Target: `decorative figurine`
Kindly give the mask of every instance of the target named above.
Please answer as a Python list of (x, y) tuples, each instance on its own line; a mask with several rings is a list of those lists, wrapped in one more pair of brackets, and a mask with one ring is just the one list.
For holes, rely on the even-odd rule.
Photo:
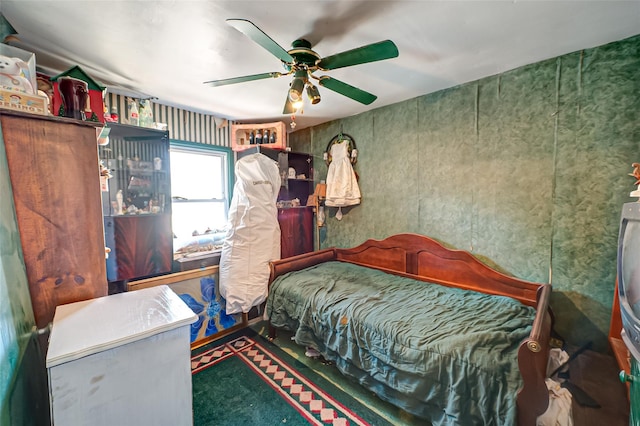
[(638, 188), (634, 191), (630, 193), (630, 197), (640, 197), (640, 163), (632, 163), (632, 167), (634, 168), (632, 173), (629, 173), (629, 176), (633, 176), (636, 180), (634, 184), (638, 186)]
[[(53, 88), (53, 94), (52, 111), (59, 111), (60, 107), (63, 102), (62, 93), (59, 86), (63, 77), (70, 77), (82, 81), (86, 83), (86, 93), (82, 95), (83, 98), (80, 104), (83, 114), (85, 110), (92, 111), (86, 117), (87, 120), (96, 119), (101, 122), (105, 122), (105, 117), (103, 113), (104, 109), (104, 99), (106, 91), (106, 87), (96, 81), (77, 65), (55, 76), (50, 78)], [(68, 105), (65, 109), (66, 116), (75, 118), (75, 114), (69, 111)], [(96, 114), (94, 118), (93, 113)]]
[(117, 205), (117, 210), (116, 214), (119, 215), (120, 215), (124, 214), (123, 207), (123, 194), (122, 190), (119, 190), (116, 195)]
[(30, 94), (34, 94), (36, 93), (30, 80), (29, 79), (29, 69), (27, 63), (19, 58), (11, 57), (0, 55), (0, 87), (10, 91), (15, 91)]

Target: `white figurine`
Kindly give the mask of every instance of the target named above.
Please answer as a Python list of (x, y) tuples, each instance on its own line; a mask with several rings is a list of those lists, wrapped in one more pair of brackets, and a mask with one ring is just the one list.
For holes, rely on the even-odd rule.
[(640, 163), (632, 163), (633, 171), (633, 172), (628, 174), (636, 179), (635, 184), (636, 186), (637, 184), (637, 189), (629, 194), (630, 197), (640, 197)]
[(116, 195), (117, 204), (117, 208), (116, 215), (120, 215), (124, 214), (123, 207), (123, 194), (122, 190), (119, 190)]

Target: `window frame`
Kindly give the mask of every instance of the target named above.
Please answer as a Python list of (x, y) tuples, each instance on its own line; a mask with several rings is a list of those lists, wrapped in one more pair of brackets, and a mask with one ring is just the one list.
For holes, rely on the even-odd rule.
[(179, 194), (172, 194), (171, 200), (173, 212), (173, 203), (192, 203), (216, 201), (223, 201), (226, 214), (228, 214), (233, 194), (234, 182), (234, 175), (233, 171), (234, 159), (233, 151), (227, 147), (199, 143), (173, 139), (169, 139), (169, 158), (171, 158), (171, 150), (193, 153), (197, 154), (199, 152), (203, 154), (226, 154), (226, 161), (222, 161), (223, 173), (226, 178), (226, 188), (222, 188), (226, 196), (222, 199), (205, 199), (183, 200), (175, 200), (173, 197)]

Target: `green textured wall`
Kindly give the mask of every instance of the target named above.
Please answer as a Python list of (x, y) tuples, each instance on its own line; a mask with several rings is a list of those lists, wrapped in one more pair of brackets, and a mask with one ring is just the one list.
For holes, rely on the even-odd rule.
[(294, 150), (314, 153), (317, 181), (327, 176), (322, 154), (331, 138), (342, 131), (355, 138), (359, 151), (357, 166), (363, 198), (361, 205), (343, 210), (343, 221), (335, 220), (335, 209), (329, 209), (327, 225), (321, 232), (321, 246), (351, 247), (369, 238), (381, 238), (400, 232), (414, 232), (432, 236), (448, 246), (468, 250), (498, 269), (527, 280), (553, 283), (552, 305), (557, 316), (557, 331), (575, 345), (592, 339), (597, 349), (605, 351), (614, 288), (618, 223), (622, 204), (631, 201), (627, 194), (634, 189), (631, 163), (640, 161), (640, 36), (618, 42), (558, 57), (470, 83), (297, 132), (289, 138)]
[(37, 340), (31, 331), (35, 324), (20, 243), (4, 144), (0, 128), (0, 192), (3, 196), (0, 202), (0, 425), (27, 425), (44, 424), (43, 420), (48, 421), (47, 387), (46, 376)]

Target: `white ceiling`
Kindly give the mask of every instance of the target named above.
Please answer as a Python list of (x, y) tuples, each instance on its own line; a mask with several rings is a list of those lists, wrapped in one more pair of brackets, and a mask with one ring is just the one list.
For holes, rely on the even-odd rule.
[(243, 18), (251, 21), (287, 50), (294, 39), (305, 38), (312, 42), (314, 50), (322, 57), (386, 39), (394, 41), (400, 52), (397, 58), (330, 71), (326, 74), (379, 96), (376, 101), (366, 106), (321, 87), (322, 102), (307, 106), (296, 118), (298, 129), (398, 102), (553, 57), (623, 39), (640, 33), (640, 1), (366, 1), (362, 0), (288, 1), (196, 1), (0, 0), (0, 10), (17, 31), (20, 42), (10, 43), (35, 53), (38, 66), (56, 74), (76, 64), (115, 92), (158, 98), (158, 102), (240, 121), (290, 121), (282, 112), (290, 76), (212, 88), (202, 85), (204, 81), (282, 70), (281, 61), (224, 21), (229, 18)]

